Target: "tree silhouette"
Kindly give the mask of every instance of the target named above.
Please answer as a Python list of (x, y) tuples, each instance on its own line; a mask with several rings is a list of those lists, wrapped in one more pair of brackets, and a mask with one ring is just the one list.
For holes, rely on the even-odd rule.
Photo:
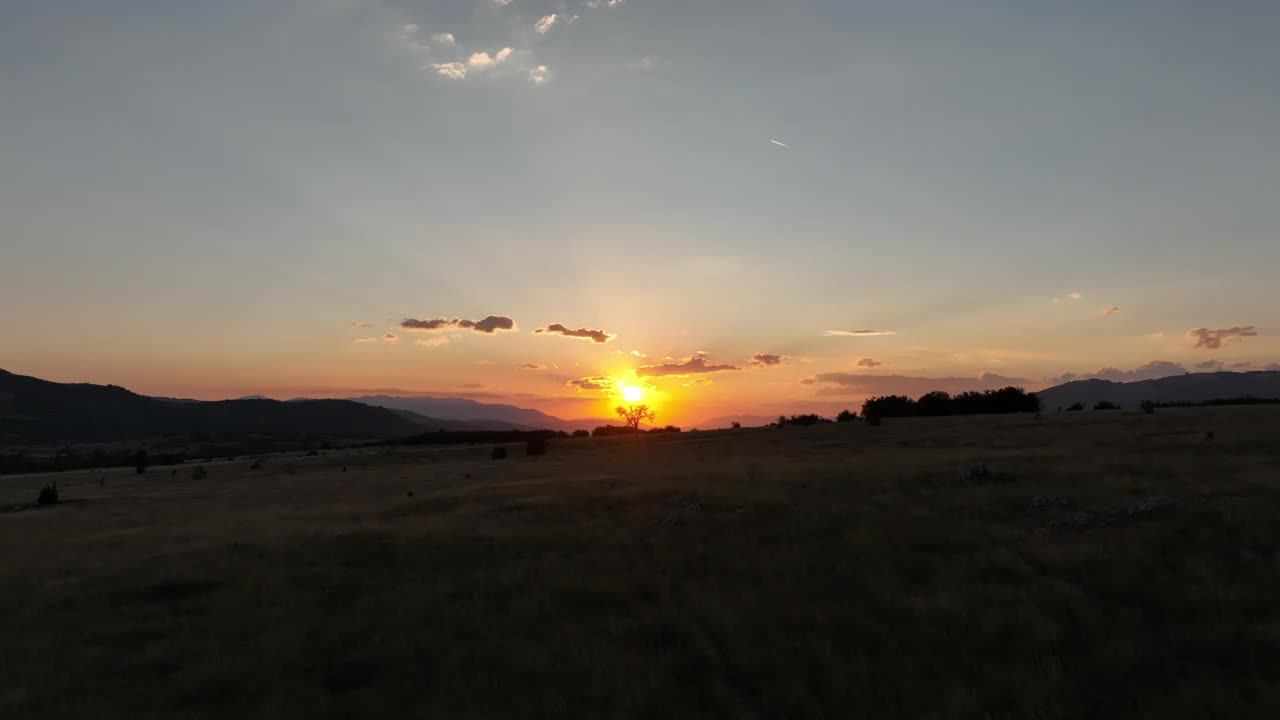
[(618, 406), (615, 411), (624, 421), (627, 427), (638, 430), (641, 423), (646, 421), (653, 422), (656, 417), (655, 413), (646, 405), (634, 405), (629, 407), (625, 406)]

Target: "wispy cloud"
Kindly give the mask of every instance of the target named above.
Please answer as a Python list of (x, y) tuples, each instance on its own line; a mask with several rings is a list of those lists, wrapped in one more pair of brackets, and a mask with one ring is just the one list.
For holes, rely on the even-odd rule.
[(522, 363), (519, 367), (525, 370), (538, 371), (545, 370), (547, 366), (542, 364), (536, 363)]
[(432, 34), (431, 37), (432, 42), (444, 46), (451, 46), (457, 43), (455, 37), (452, 32), (442, 32)]
[(1202, 370), (1210, 370), (1215, 371), (1222, 370), (1224, 366), (1223, 362), (1219, 360), (1206, 360), (1196, 364), (1195, 368)]
[[(588, 0), (585, 5), (588, 8), (594, 9), (605, 8), (614, 8), (619, 7), (625, 4), (627, 0)], [(511, 0), (507, 0), (508, 4)]]
[(776, 366), (782, 364), (787, 357), (777, 354), (773, 354), (757, 353), (752, 356), (748, 363), (749, 365), (757, 367), (767, 367)]
[(1071, 292), (1067, 296), (1072, 300), (1079, 300), (1083, 298), (1082, 294), (1076, 291)]
[(541, 34), (545, 34), (551, 30), (557, 23), (560, 17), (556, 12), (542, 17), (535, 23), (534, 28), (537, 33)]
[(571, 338), (586, 339), (594, 343), (605, 343), (613, 339), (615, 335), (606, 332), (602, 330), (596, 330), (584, 328), (570, 329), (563, 325), (558, 323), (554, 323), (544, 328), (539, 328), (533, 331), (538, 334), (556, 334)]
[(361, 337), (354, 340), (355, 343), (373, 343), (378, 342), (378, 338), (374, 337)]
[(383, 342), (390, 343), (394, 344), (399, 342), (399, 337), (391, 333), (387, 333), (381, 338)]
[(429, 66), (434, 69), (438, 74), (453, 80), (460, 80), (465, 78), (468, 74), (468, 70), (467, 66), (460, 62), (454, 61), (455, 62), (437, 63), (433, 63)]
[(891, 331), (865, 329), (861, 330), (828, 330), (824, 331), (823, 336), (830, 337), (865, 337), (886, 336), (897, 335), (896, 331)]
[(489, 316), (480, 321), (442, 318), (426, 320), (407, 318), (400, 323), (400, 328), (411, 331), (437, 331), (455, 328), (464, 329), (470, 329), (480, 333), (493, 334), (500, 330), (515, 330), (515, 323), (511, 318), (504, 316)]
[(791, 149), (791, 146), (787, 144), (771, 138), (770, 142), (775, 145), (788, 149)]
[(1120, 311), (1119, 307), (1111, 306), (1113, 307), (1108, 307), (1101, 310), (1101, 314), (1104, 316), (1110, 316)]
[(423, 347), (438, 347), (449, 344), (452, 339), (448, 336), (439, 336), (430, 338), (416, 340), (414, 344)]
[(1215, 329), (1199, 328), (1187, 331), (1187, 335), (1195, 340), (1194, 347), (1208, 349), (1220, 349), (1223, 345), (1259, 335), (1253, 326), (1237, 326), (1229, 328)]
[(682, 361), (655, 365), (646, 365), (636, 370), (636, 374), (641, 377), (679, 376), (726, 371), (740, 370), (739, 368), (731, 365), (714, 365), (708, 364), (702, 355), (695, 355)]
[(862, 358), (857, 361), (856, 365), (859, 367), (873, 368), (884, 365), (884, 363), (875, 360), (871, 358)]
[(645, 70), (652, 69), (656, 66), (656, 59), (651, 56), (644, 56), (638, 62), (630, 63), (628, 67), (635, 69), (641, 69)]
[(373, 324), (364, 322), (357, 321), (351, 323), (351, 328), (361, 329), (365, 329), (373, 327)]
[(541, 85), (547, 82), (549, 78), (549, 68), (545, 65), (539, 65), (529, 69), (529, 81), (537, 85)]

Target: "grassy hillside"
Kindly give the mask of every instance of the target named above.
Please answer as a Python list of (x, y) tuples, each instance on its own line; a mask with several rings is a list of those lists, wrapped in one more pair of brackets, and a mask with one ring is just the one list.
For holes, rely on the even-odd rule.
[(1276, 717), (1280, 697), (1280, 407), (1246, 407), (1118, 413), (889, 420), (880, 428), (858, 424), (552, 441), (547, 456), (490, 460), (490, 447), (412, 449), (272, 459), (255, 471), (246, 462), (211, 465), (204, 481), (158, 469), (140, 477), (122, 473), (59, 475), (63, 505), (29, 509), (45, 477), (0, 478), (0, 717), (43, 717), (758, 717)]

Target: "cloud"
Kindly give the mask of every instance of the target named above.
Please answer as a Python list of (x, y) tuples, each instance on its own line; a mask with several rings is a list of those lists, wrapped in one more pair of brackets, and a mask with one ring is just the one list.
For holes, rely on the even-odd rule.
[(761, 367), (767, 367), (780, 365), (786, 359), (783, 355), (757, 353), (752, 356), (748, 364), (752, 366)]
[(431, 34), (431, 40), (440, 45), (451, 46), (457, 42), (454, 36), (450, 31)]
[(612, 378), (605, 376), (590, 376), (588, 377), (574, 379), (567, 381), (566, 385), (578, 390), (593, 391), (605, 391), (613, 388), (614, 382)]
[(915, 397), (937, 390), (953, 393), (982, 390), (992, 390), (1010, 386), (1021, 386), (1027, 383), (1025, 379), (986, 373), (976, 378), (954, 377), (922, 377), (895, 375), (878, 375), (843, 373), (826, 373), (802, 380), (802, 384), (819, 384), (824, 386), (817, 391), (821, 395), (869, 395), (902, 394)]
[(644, 56), (639, 61), (629, 64), (629, 67), (633, 69), (641, 69), (646, 70), (655, 68), (656, 60), (653, 56)]
[(510, 5), (513, 0), (493, 0), (497, 5), (505, 7)]
[(467, 389), (482, 389), (486, 387), (486, 385), (482, 383), (467, 383), (460, 386)]
[(884, 365), (884, 363), (870, 358), (862, 358), (857, 361), (856, 365), (859, 367), (873, 368)]
[(467, 66), (460, 62), (449, 62), (445, 63), (433, 63), (429, 66), (437, 71), (438, 74), (453, 80), (460, 80), (465, 78), (468, 74), (468, 70)]
[(548, 81), (549, 77), (549, 71), (547, 65), (539, 65), (529, 69), (529, 81), (537, 85), (541, 85)]
[(1101, 310), (1101, 314), (1104, 316), (1110, 316), (1120, 311), (1118, 307), (1111, 306), (1113, 307), (1108, 307)]
[(539, 371), (546, 369), (546, 365), (535, 363), (522, 363), (519, 367), (526, 370)]
[(647, 358), (647, 354), (644, 353), (638, 350), (633, 349), (630, 354), (633, 356), (640, 358)]
[(1183, 365), (1169, 361), (1153, 360), (1131, 370), (1124, 370), (1108, 367), (1093, 373), (1066, 373), (1060, 376), (1047, 379), (1051, 384), (1059, 384), (1080, 380), (1098, 379), (1116, 382), (1130, 382), (1154, 379), (1185, 374), (1189, 371)]
[(511, 318), (503, 316), (489, 316), (480, 321), (441, 318), (426, 320), (407, 318), (399, 324), (402, 329), (413, 331), (435, 331), (455, 328), (468, 329), (487, 334), (493, 334), (499, 330), (515, 330), (515, 323)]
[(1187, 335), (1196, 340), (1193, 347), (1209, 349), (1220, 349), (1223, 345), (1259, 335), (1253, 326), (1236, 326), (1231, 328), (1215, 329), (1199, 328), (1187, 331)]
[(1223, 369), (1224, 365), (1220, 360), (1207, 360), (1198, 363), (1194, 366), (1198, 369), (1218, 371)]
[(1079, 300), (1083, 297), (1081, 293), (1074, 291), (1070, 293), (1069, 292), (1068, 297), (1072, 300)]
[(492, 56), (488, 53), (483, 51), (472, 53), (468, 59), (467, 64), (470, 68), (478, 70), (484, 70), (503, 63), (512, 55), (513, 49), (509, 47), (504, 47)]
[(431, 338), (422, 339), (415, 341), (416, 345), (424, 347), (439, 347), (448, 344), (451, 340), (451, 338), (447, 336), (440, 336)]
[(619, 7), (625, 4), (627, 0), (588, 0), (585, 5), (588, 8), (595, 9), (607, 7), (608, 8), (614, 8)]
[(391, 333), (387, 333), (381, 338), (383, 342), (392, 343), (399, 343), (399, 337)]
[(351, 328), (361, 329), (365, 329), (373, 327), (373, 323), (368, 323), (357, 321), (351, 323)]
[(361, 337), (355, 339), (354, 342), (359, 343), (373, 343), (378, 341), (379, 339), (375, 337)]
[(646, 365), (636, 370), (637, 376), (644, 377), (678, 376), (735, 370), (740, 369), (731, 365), (708, 365), (703, 355), (695, 355), (681, 362), (666, 363), (658, 365)]
[(828, 330), (824, 331), (823, 336), (828, 337), (834, 337), (838, 336), (847, 337), (862, 337), (885, 336), (896, 335), (896, 331), (871, 330), (866, 329), (862, 330), (854, 330), (850, 331), (842, 330)]
[(791, 149), (791, 146), (785, 143), (779, 141), (775, 139), (770, 139), (770, 143), (774, 144), (774, 145), (782, 147), (782, 148)]
[(699, 379), (694, 379), (682, 386), (687, 387), (703, 385), (709, 385), (714, 383), (713, 379), (707, 378), (697, 378)]
[(1165, 333), (1160, 331), (1151, 333), (1141, 336), (1142, 339), (1153, 340), (1160, 340), (1165, 338)]
[(572, 338), (587, 339), (594, 343), (605, 343), (613, 339), (615, 335), (606, 332), (602, 330), (595, 330), (584, 328), (570, 329), (563, 325), (558, 323), (554, 323), (545, 328), (538, 328), (534, 332), (538, 334), (557, 334)]
[(534, 30), (540, 34), (545, 34), (551, 30), (557, 23), (559, 16), (556, 12), (542, 17), (535, 23)]

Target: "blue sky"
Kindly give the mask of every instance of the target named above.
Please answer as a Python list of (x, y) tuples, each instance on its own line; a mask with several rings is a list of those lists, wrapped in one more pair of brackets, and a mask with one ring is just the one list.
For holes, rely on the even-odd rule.
[[(204, 396), (375, 388), (519, 397), (557, 407), (580, 396), (566, 381), (698, 353), (744, 370), (717, 374), (709, 387), (659, 387), (682, 415), (745, 404), (765, 410), (833, 401), (802, 380), (835, 372), (970, 379), (987, 372), (1037, 383), (1062, 374), (1166, 361), (1188, 368), (1213, 360), (1262, 367), (1280, 360), (1280, 318), (1271, 279), (1280, 263), (1280, 43), (1280, 4), (1259, 2), (793, 2), (634, 0), (608, 2), (289, 0), (211, 2), (52, 2), (0, 4), (0, 286), (0, 366), (47, 377), (127, 384), (147, 391)], [(520, 329), (497, 338), (476, 332), (422, 346), (397, 326), (404, 317), (480, 317), (512, 316)], [(526, 332), (549, 323), (603, 329), (617, 337), (604, 345)], [(1250, 328), (1214, 348), (1195, 347), (1196, 329)], [(401, 341), (356, 344), (352, 321)], [(828, 329), (883, 329), (895, 335), (823, 337)], [(779, 365), (751, 370), (745, 361), (757, 352), (785, 357)], [(518, 372), (520, 364), (544, 365), (559, 372)]]

